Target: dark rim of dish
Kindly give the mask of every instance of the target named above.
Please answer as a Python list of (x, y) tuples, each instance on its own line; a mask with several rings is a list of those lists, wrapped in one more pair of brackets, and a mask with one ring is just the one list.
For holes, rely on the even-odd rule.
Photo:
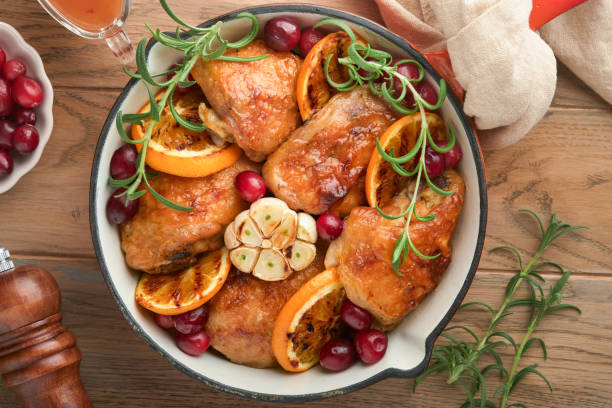
[[(407, 370), (388, 368), (365, 380), (337, 389), (323, 392), (297, 395), (280, 395), (254, 392), (226, 385), (206, 377), (177, 361), (150, 337), (127, 309), (125, 304), (118, 293), (102, 254), (102, 246), (99, 235), (96, 215), (98, 211), (96, 198), (98, 174), (100, 170), (101, 153), (111, 128), (115, 123), (116, 114), (131, 90), (137, 83), (137, 79), (131, 79), (116, 100), (105, 122), (98, 141), (92, 167), (90, 187), (90, 224), (93, 243), (99, 264), (108, 288), (126, 320), (135, 332), (150, 346), (174, 367), (191, 377), (214, 389), (219, 390), (248, 399), (284, 402), (302, 402), (316, 400), (344, 394), (361, 389), (389, 377), (413, 378), (419, 375), (425, 370), (429, 362), (435, 340), (454, 315), (468, 291), (478, 266), (484, 243), (487, 215), (487, 199), (485, 170), (481, 151), (469, 120), (463, 112), (460, 102), (449, 89), (447, 99), (457, 113), (460, 121), (468, 137), (477, 172), (480, 203), (479, 227), (475, 253), (467, 276), (456, 298), (443, 318), (425, 340), (425, 358), (414, 368)], [(421, 54), (405, 40), (389, 31), (382, 26), (369, 20), (344, 11), (319, 6), (300, 4), (283, 4), (252, 7), (234, 11), (207, 21), (199, 26), (210, 26), (219, 21), (227, 21), (235, 19), (240, 12), (247, 11), (255, 15), (272, 13), (301, 14), (316, 14), (339, 18), (371, 31), (392, 43), (408, 53), (421, 64), (438, 84), (441, 77)], [(147, 57), (156, 40), (151, 39), (146, 47)]]

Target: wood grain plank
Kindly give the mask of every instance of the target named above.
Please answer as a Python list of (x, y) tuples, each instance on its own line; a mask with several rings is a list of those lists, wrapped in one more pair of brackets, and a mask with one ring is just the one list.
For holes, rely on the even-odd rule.
[[(612, 220), (610, 210), (612, 171), (609, 165), (612, 161), (612, 110), (583, 110), (552, 108), (541, 122), (519, 143), (499, 151), (490, 152), (485, 155), (488, 179), (489, 217), (485, 250), (501, 245), (516, 245), (524, 254), (527, 249), (533, 252), (540, 241), (537, 226), (530, 216), (517, 213), (520, 208), (527, 208), (548, 216), (554, 212), (564, 221), (574, 225), (587, 224), (591, 229), (578, 231), (558, 241), (547, 251), (546, 256), (572, 269), (596, 273), (610, 273), (612, 269)], [(485, 256), (480, 267), (509, 269), (515, 265), (514, 260), (504, 254)]]
[[(236, 407), (245, 405), (244, 400), (210, 389), (175, 370), (141, 340), (127, 325), (107, 290), (95, 261), (45, 260), (39, 258), (35, 260), (19, 259), (19, 263), (36, 263), (52, 271), (60, 286), (63, 296), (62, 310), (65, 324), (74, 332), (83, 355), (82, 378), (94, 405), (100, 407), (180, 407), (201, 406)], [(554, 391), (551, 395), (538, 377), (528, 377), (517, 389), (513, 401), (527, 402), (530, 408), (578, 406), (584, 408), (604, 407), (612, 398), (611, 375), (612, 357), (609, 352), (609, 345), (612, 340), (612, 317), (608, 311), (612, 290), (612, 278), (573, 277), (570, 281), (566, 296), (566, 301), (578, 304), (583, 310), (582, 317), (570, 312), (561, 312), (552, 317), (544, 319), (537, 335), (547, 341), (549, 360), (544, 362), (535, 349), (529, 352), (524, 363), (538, 363), (553, 385)], [(419, 387), (416, 394), (411, 393), (412, 380), (400, 379), (388, 379), (355, 393), (309, 404), (314, 407), (352, 406), (357, 407), (383, 406), (440, 407), (459, 406), (463, 392), (456, 386), (447, 386), (441, 377), (428, 379)], [(465, 301), (480, 300), (496, 305), (501, 301), (504, 286), (511, 274), (489, 271), (480, 271)], [(481, 311), (467, 309), (458, 313), (453, 322), (484, 330), (487, 316)], [(514, 335), (519, 333), (525, 324), (526, 314), (518, 313), (503, 324), (502, 328)], [(17, 407), (17, 400), (5, 389), (0, 389), (0, 407)], [(290, 406), (286, 404), (276, 404), (249, 402), (252, 406), (267, 407)], [(554, 281), (554, 275), (547, 275), (547, 279)]]
[[(612, 219), (609, 214), (612, 191), (609, 187), (612, 180), (609, 164), (612, 159), (612, 110), (583, 110), (555, 108), (522, 141), (506, 149), (486, 154), (489, 196), (489, 218), (486, 249), (502, 244), (512, 243), (524, 251), (533, 249), (537, 244), (537, 232), (533, 221), (516, 211), (520, 208), (530, 208), (542, 214), (558, 213), (565, 221), (575, 224), (588, 224), (592, 230), (578, 232), (573, 238), (561, 240), (547, 255), (571, 268), (592, 273), (610, 273), (612, 269)], [(75, 90), (57, 90), (54, 111), (56, 124), (53, 135), (38, 166), (0, 199), (0, 214), (5, 214), (2, 224), (3, 244), (18, 254), (93, 257), (88, 220), (88, 186), (94, 147), (105, 117), (115, 98), (116, 91)], [(483, 257), (482, 267), (498, 269), (514, 268), (514, 262), (502, 254)]]
[(568, 69), (564, 64), (557, 60), (557, 85), (552, 105), (554, 107), (568, 107), (591, 108), (598, 108), (609, 109), (610, 105), (594, 91)]
[(39, 163), (32, 171), (23, 177), (15, 187), (0, 198), (0, 206), (2, 213), (12, 215), (3, 219), (1, 227), (3, 244), (15, 253), (77, 255), (93, 257), (93, 250), (89, 230), (88, 196), (91, 167), (96, 144), (103, 121), (116, 96), (116, 92), (78, 91), (59, 91), (55, 93), (54, 112), (54, 130)]

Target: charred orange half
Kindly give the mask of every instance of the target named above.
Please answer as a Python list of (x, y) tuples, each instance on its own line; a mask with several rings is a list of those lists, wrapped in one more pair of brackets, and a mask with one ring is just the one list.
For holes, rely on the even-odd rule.
[(173, 274), (152, 274), (143, 273), (136, 287), (135, 298), (138, 303), (145, 308), (159, 314), (168, 315), (177, 315), (198, 308), (214, 296), (221, 288), (226, 280), (231, 267), (231, 263), (228, 250), (224, 247), (204, 256), (194, 265), (180, 272)]
[[(179, 124), (171, 114), (170, 109), (166, 106), (161, 114), (160, 121), (154, 125), (146, 156), (146, 162), (151, 168), (166, 173), (186, 177), (202, 177), (215, 173), (228, 167), (238, 160), (243, 151), (235, 144), (225, 143), (218, 145), (214, 144), (207, 131), (197, 132), (186, 129)], [(200, 89), (196, 88), (182, 95), (175, 93), (173, 103), (177, 112), (188, 121), (196, 123), (202, 123), (197, 110), (204, 97)], [(138, 141), (144, 137), (148, 120), (142, 123), (132, 125), (131, 138)], [(146, 103), (138, 113), (150, 112), (150, 103)], [(139, 152), (142, 148), (141, 144), (136, 146)], [(161, 98), (161, 92), (156, 98)]]
[(281, 310), (275, 322), (272, 339), (272, 349), (279, 363), (286, 371), (297, 372), (305, 371), (319, 362), (319, 353), (324, 344), (338, 335), (341, 326), (340, 309), (345, 296), (344, 290), (335, 269), (328, 269), (315, 276), (301, 287), (287, 302)]
[[(297, 101), (301, 116), (304, 121), (308, 120), (313, 114), (324, 106), (327, 102), (337, 91), (328, 84), (325, 72), (325, 65), (329, 56), (333, 55), (329, 66), (330, 78), (334, 81), (340, 83), (346, 82), (349, 78), (346, 68), (338, 62), (338, 58), (342, 58), (348, 55), (348, 48), (352, 41), (347, 33), (340, 31), (328, 35), (316, 43), (307, 54), (300, 69), (297, 80)], [(357, 37), (359, 42), (363, 41)]]
[[(397, 174), (389, 162), (380, 155), (378, 149), (374, 149), (366, 172), (365, 189), (367, 201), (371, 207), (384, 206), (398, 192), (405, 188), (410, 180)], [(422, 121), (420, 113), (415, 113), (396, 120), (383, 134), (379, 140), (384, 151), (389, 154), (392, 148), (394, 156), (398, 157), (407, 154), (415, 145), (420, 134)], [(432, 137), (436, 140), (446, 140), (445, 124), (441, 117), (432, 113), (427, 113), (426, 118)], [(415, 167), (415, 158), (402, 165), (405, 170), (410, 171)], [(420, 157), (418, 152), (415, 157)]]

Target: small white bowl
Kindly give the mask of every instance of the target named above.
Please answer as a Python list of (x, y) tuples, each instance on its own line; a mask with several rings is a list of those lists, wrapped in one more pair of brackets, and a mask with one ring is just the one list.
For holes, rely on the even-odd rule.
[(21, 177), (28, 173), (38, 162), (51, 135), (53, 126), (53, 116), (52, 112), (53, 98), (53, 89), (50, 81), (45, 72), (42, 60), (36, 50), (26, 42), (16, 29), (6, 23), (0, 22), (0, 46), (6, 54), (6, 60), (17, 58), (22, 60), (26, 64), (27, 70), (26, 75), (38, 81), (43, 89), (44, 94), (42, 103), (35, 109), (37, 120), (35, 126), (39, 134), (39, 144), (35, 151), (28, 155), (22, 155), (11, 153), (14, 163), (14, 170), (8, 177), (0, 178), (0, 195), (13, 187)]
[[(327, 372), (318, 366), (299, 374), (289, 373), (279, 369), (257, 369), (232, 363), (215, 353), (208, 352), (199, 357), (191, 357), (178, 349), (170, 335), (155, 324), (152, 313), (138, 306), (134, 298), (134, 291), (140, 273), (129, 269), (125, 263), (117, 227), (109, 223), (105, 214), (105, 205), (113, 190), (107, 183), (112, 152), (123, 144), (114, 125), (117, 112), (137, 112), (148, 99), (144, 86), (132, 79), (117, 100), (110, 112), (97, 145), (92, 171), (90, 191), (90, 221), (94, 246), (103, 275), (114, 298), (129, 324), (142, 338), (171, 364), (188, 375), (214, 388), (243, 397), (261, 400), (299, 402), (324, 398), (353, 391), (388, 377), (415, 377), (424, 371), (430, 359), (434, 341), (452, 317), (467, 292), (477, 268), (484, 241), (487, 212), (486, 183), (482, 155), (471, 126), (458, 100), (450, 93), (441, 109), (444, 119), (452, 125), (464, 154), (458, 169), (466, 182), (466, 192), (463, 211), (453, 238), (453, 259), (439, 285), (389, 336), (389, 346), (383, 360), (373, 365), (358, 363), (343, 372), (335, 373)], [(240, 11), (252, 12), (259, 19), (260, 33), (266, 22), (274, 17), (283, 16), (292, 18), (303, 28), (329, 16), (343, 20), (375, 47), (384, 49), (398, 56), (409, 56), (419, 61), (425, 68), (428, 79), (432, 84), (439, 84), (440, 77), (422, 55), (407, 42), (376, 23), (349, 13), (324, 7), (301, 4), (287, 4), (253, 7), (228, 14), (206, 22), (206, 27), (223, 20), (223, 34), (232, 41), (249, 31), (249, 20), (236, 18)], [(147, 59), (151, 73), (162, 72), (178, 59), (178, 55), (152, 40), (147, 47)]]

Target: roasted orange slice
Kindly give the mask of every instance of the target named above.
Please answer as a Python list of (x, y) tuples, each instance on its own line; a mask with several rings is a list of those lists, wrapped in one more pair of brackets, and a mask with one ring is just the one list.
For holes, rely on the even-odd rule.
[(338, 336), (341, 327), (340, 310), (345, 293), (334, 268), (321, 272), (303, 285), (287, 302), (281, 310), (275, 322), (272, 339), (272, 349), (279, 363), (286, 371), (297, 372), (305, 371), (319, 362), (319, 353), (324, 344), (333, 338)]
[[(202, 177), (215, 173), (232, 165), (241, 156), (242, 151), (237, 145), (224, 142), (221, 146), (215, 144), (206, 130), (200, 132), (196, 132), (186, 129), (179, 124), (172, 115), (168, 106), (163, 109), (159, 123), (155, 124), (146, 155), (146, 162), (151, 168), (166, 173), (186, 177)], [(175, 94), (173, 102), (176, 111), (189, 122), (202, 123), (198, 113), (198, 108), (204, 97), (200, 89), (196, 88), (183, 95)], [(132, 125), (131, 138), (135, 140), (143, 139), (149, 120), (142, 123)], [(139, 113), (150, 112), (150, 103), (146, 103)], [(139, 152), (142, 148), (141, 144), (136, 146)], [(161, 92), (156, 98), (161, 98)]]
[[(335, 82), (341, 83), (346, 82), (349, 78), (346, 68), (338, 63), (338, 58), (342, 58), (348, 55), (348, 48), (352, 41), (346, 32), (340, 31), (328, 35), (315, 44), (306, 56), (298, 74), (297, 83), (297, 101), (301, 116), (304, 121), (308, 120), (315, 112), (323, 107), (327, 102), (337, 91), (328, 84), (325, 72), (325, 66), (327, 59), (330, 55), (334, 55), (330, 62), (329, 69), (331, 79)], [(357, 38), (359, 42), (364, 43), (358, 36)]]
[[(371, 207), (384, 206), (398, 192), (404, 189), (409, 182), (408, 178), (401, 176), (395, 172), (390, 163), (381, 156), (377, 149), (374, 149), (366, 172), (365, 189), (367, 201)], [(407, 154), (415, 145), (420, 134), (422, 121), (420, 112), (405, 116), (393, 123), (383, 134), (380, 138), (380, 145), (387, 154), (393, 149), (393, 155), (397, 157)], [(436, 140), (446, 140), (445, 122), (437, 114), (427, 113), (426, 118), (432, 137)], [(416, 153), (415, 158), (402, 165), (403, 170), (412, 171), (420, 154)]]
[(224, 247), (204, 256), (194, 265), (178, 273), (172, 274), (152, 274), (143, 273), (136, 287), (135, 298), (138, 303), (145, 308), (159, 314), (168, 315), (177, 315), (198, 308), (209, 300), (221, 289), (230, 271), (231, 263), (228, 250)]

